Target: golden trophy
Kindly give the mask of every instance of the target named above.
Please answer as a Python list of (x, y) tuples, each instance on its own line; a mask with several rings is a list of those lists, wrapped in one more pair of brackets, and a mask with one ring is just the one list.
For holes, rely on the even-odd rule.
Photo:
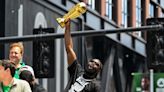
[(77, 4), (72, 8), (71, 8), (67, 14), (65, 14), (63, 18), (58, 18), (56, 19), (59, 25), (63, 28), (65, 27), (65, 23), (69, 20), (67, 19), (73, 19), (78, 17), (82, 14), (86, 12), (87, 8), (86, 9), (86, 4), (83, 2), (81, 2)]

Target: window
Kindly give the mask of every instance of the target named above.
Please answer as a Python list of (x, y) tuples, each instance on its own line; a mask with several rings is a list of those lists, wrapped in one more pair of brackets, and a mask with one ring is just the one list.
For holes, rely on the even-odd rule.
[(95, 10), (95, 0), (88, 0), (88, 5), (90, 8)]
[(66, 0), (46, 0), (48, 1), (55, 4), (61, 4), (65, 6), (66, 4)]
[(127, 15), (128, 17), (127, 10), (127, 6), (128, 8), (127, 4), (127, 0), (122, 0), (122, 24), (120, 24), (124, 27), (127, 27)]
[(157, 4), (161, 4), (161, 0), (155, 0), (153, 1), (157, 3)]
[(106, 0), (106, 15), (111, 21), (112, 19), (112, 0)]
[(152, 3), (150, 3), (149, 10), (149, 17), (155, 17), (155, 10), (154, 12), (155, 8), (155, 5)]
[(141, 9), (142, 11), (141, 6), (141, 0), (136, 0), (136, 25), (137, 27), (141, 26)]
[(164, 17), (164, 10), (162, 10), (161, 15), (161, 17)]
[[(141, 0), (136, 0), (136, 27), (140, 27), (142, 23), (141, 22), (141, 9), (142, 11), (141, 4)], [(141, 32), (135, 32), (136, 35), (140, 37), (141, 37)]]

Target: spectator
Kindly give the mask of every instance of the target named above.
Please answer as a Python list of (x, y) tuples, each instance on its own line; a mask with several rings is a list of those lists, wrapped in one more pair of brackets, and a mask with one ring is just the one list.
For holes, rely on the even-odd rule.
[(32, 92), (30, 87), (29, 83), (23, 80), (18, 79), (14, 78), (15, 70), (15, 65), (8, 60), (0, 60), (0, 92)]
[(15, 63), (16, 67), (16, 69), (14, 77), (18, 79), (19, 79), (19, 69), (24, 66), (25, 66), (25, 62), (24, 64), (23, 60), (24, 48), (23, 43), (19, 42), (15, 42), (15, 43), (10, 44), (9, 57), (10, 61), (14, 63)]

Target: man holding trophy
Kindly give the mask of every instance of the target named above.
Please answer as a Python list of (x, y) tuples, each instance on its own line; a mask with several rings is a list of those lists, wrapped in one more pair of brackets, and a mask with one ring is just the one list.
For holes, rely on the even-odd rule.
[[(98, 74), (102, 68), (102, 64), (99, 59), (93, 59), (89, 60), (88, 65), (87, 63), (87, 68), (85, 69), (83, 69), (79, 62), (78, 63), (77, 57), (73, 49), (73, 44), (71, 35), (70, 30), (70, 19), (72, 18), (68, 17), (63, 17), (67, 20), (65, 20), (63, 28), (64, 26), (66, 27), (64, 36), (65, 42), (65, 46), (67, 54), (67, 58), (68, 62), (67, 60), (69, 66), (68, 69), (70, 76), (70, 78), (66, 87), (64, 91), (65, 92), (100, 92), (100, 85), (98, 81), (97, 82), (96, 78)], [(77, 9), (73, 9), (74, 10), (73, 14), (77, 14), (75, 13)], [(68, 14), (64, 15), (67, 16), (67, 15)], [(76, 6), (74, 7), (76, 8)]]

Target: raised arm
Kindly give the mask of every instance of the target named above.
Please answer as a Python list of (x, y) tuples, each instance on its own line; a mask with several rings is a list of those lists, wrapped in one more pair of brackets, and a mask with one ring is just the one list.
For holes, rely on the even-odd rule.
[(65, 42), (65, 46), (67, 54), (67, 56), (68, 64), (71, 65), (77, 58), (75, 53), (73, 49), (73, 43), (70, 31), (71, 31), (70, 28), (70, 20), (67, 21), (69, 22), (67, 22), (65, 27), (66, 27), (64, 36)]

